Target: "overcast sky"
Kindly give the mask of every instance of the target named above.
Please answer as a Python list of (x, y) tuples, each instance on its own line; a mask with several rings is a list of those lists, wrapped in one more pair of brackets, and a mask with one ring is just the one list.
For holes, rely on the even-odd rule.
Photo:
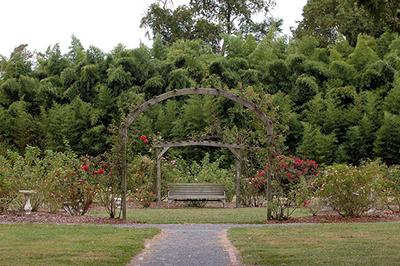
[[(22, 44), (28, 44), (28, 50), (41, 52), (45, 52), (48, 46), (60, 43), (61, 53), (67, 53), (71, 42), (71, 36), (75, 35), (81, 42), (86, 50), (91, 44), (108, 53), (120, 42), (130, 49), (138, 47), (141, 41), (150, 47), (152, 43), (145, 36), (146, 29), (139, 29), (140, 20), (146, 11), (148, 6), (156, 0), (45, 0), (0, 0), (0, 7), (1, 12), (0, 19), (1, 30), (0, 35), (0, 54), (4, 56), (9, 57), (14, 48)], [(295, 20), (301, 20), (302, 9), (308, 0), (277, 0), (277, 5), (271, 14), (275, 17), (284, 19), (283, 31), (288, 34), (290, 26), (295, 26)], [(172, 0), (176, 6), (189, 3), (189, 0)]]

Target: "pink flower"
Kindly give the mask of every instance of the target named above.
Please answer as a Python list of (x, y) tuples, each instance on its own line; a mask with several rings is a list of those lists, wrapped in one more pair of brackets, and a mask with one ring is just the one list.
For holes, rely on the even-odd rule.
[(88, 171), (88, 165), (83, 165), (83, 169), (84, 171)]
[(251, 92), (250, 95), (251, 97), (253, 94), (253, 92)]
[(103, 169), (99, 169), (99, 172), (98, 170), (99, 174), (103, 174), (104, 172), (104, 170)]
[(149, 143), (149, 142), (146, 138), (144, 141), (145, 143)]
[(141, 140), (146, 140), (146, 138), (147, 137), (143, 136), (142, 135)]
[(305, 200), (303, 201), (305, 202), (303, 202), (305, 206), (309, 203)]

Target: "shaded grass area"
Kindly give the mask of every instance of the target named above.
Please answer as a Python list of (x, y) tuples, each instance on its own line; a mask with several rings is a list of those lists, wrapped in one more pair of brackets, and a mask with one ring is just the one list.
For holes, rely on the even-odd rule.
[[(196, 223), (220, 223), (243, 224), (258, 224), (266, 222), (266, 208), (196, 208), (168, 209), (163, 208), (159, 209), (155, 208), (148, 208), (144, 209), (127, 209), (127, 219), (135, 223), (164, 224)], [(297, 209), (292, 216), (295, 217), (301, 217), (310, 215), (308, 211), (304, 209)], [(87, 215), (107, 217), (107, 213), (104, 211), (90, 211)]]
[(310, 225), (280, 226), (274, 226), (251, 228), (232, 228), (228, 230), (228, 236), (234, 245), (240, 252), (242, 257), (243, 263), (258, 265), (294, 265), (298, 266), (309, 265), (400, 265), (400, 255), (399, 251), (400, 247), (400, 223), (382, 223), (364, 224), (351, 223), (347, 224), (332, 224)]
[(134, 228), (123, 228), (111, 226), (67, 225), (33, 224), (0, 224), (0, 265), (122, 265), (127, 263), (144, 248), (144, 239), (151, 238), (161, 230), (155, 228), (138, 229)]

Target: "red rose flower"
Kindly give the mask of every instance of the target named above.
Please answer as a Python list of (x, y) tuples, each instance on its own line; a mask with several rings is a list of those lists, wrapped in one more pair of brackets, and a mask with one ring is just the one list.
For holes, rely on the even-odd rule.
[(98, 170), (99, 174), (103, 174), (104, 172), (104, 170), (103, 169), (99, 169), (99, 172)]
[(143, 136), (142, 135), (141, 140), (146, 140), (146, 138), (147, 137)]
[(83, 169), (84, 171), (88, 171), (88, 165), (83, 165)]

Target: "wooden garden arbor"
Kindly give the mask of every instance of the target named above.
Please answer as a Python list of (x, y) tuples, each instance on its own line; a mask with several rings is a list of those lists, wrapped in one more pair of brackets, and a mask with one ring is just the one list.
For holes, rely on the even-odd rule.
[[(122, 189), (123, 190), (122, 199), (123, 219), (126, 220), (126, 176), (127, 172), (126, 161), (126, 151), (127, 129), (134, 120), (144, 111), (150, 107), (158, 103), (173, 97), (197, 94), (218, 96), (227, 98), (240, 104), (252, 111), (265, 125), (267, 127), (268, 147), (272, 147), (273, 126), (272, 121), (268, 119), (262, 111), (258, 109), (257, 105), (244, 98), (240, 97), (229, 92), (217, 89), (207, 88), (189, 88), (170, 91), (158, 96), (154, 97), (140, 106), (134, 111), (132, 113), (128, 114), (125, 120), (121, 125), (121, 132), (123, 156), (122, 160), (123, 162)], [(271, 176), (268, 167), (268, 181), (267, 186), (268, 200), (271, 200)], [(268, 219), (270, 215), (270, 210), (268, 210), (268, 215)], [(268, 156), (270, 157), (270, 151)]]
[(186, 141), (184, 142), (170, 142), (157, 144), (153, 145), (156, 149), (157, 165), (157, 187), (158, 203), (157, 205), (159, 209), (161, 206), (161, 159), (163, 155), (167, 152), (169, 148), (174, 147), (197, 146), (208, 146), (215, 147), (228, 148), (236, 158), (236, 207), (239, 207), (239, 203), (238, 199), (239, 195), (239, 184), (241, 173), (242, 151), (244, 145), (233, 144), (217, 142), (207, 141)]

